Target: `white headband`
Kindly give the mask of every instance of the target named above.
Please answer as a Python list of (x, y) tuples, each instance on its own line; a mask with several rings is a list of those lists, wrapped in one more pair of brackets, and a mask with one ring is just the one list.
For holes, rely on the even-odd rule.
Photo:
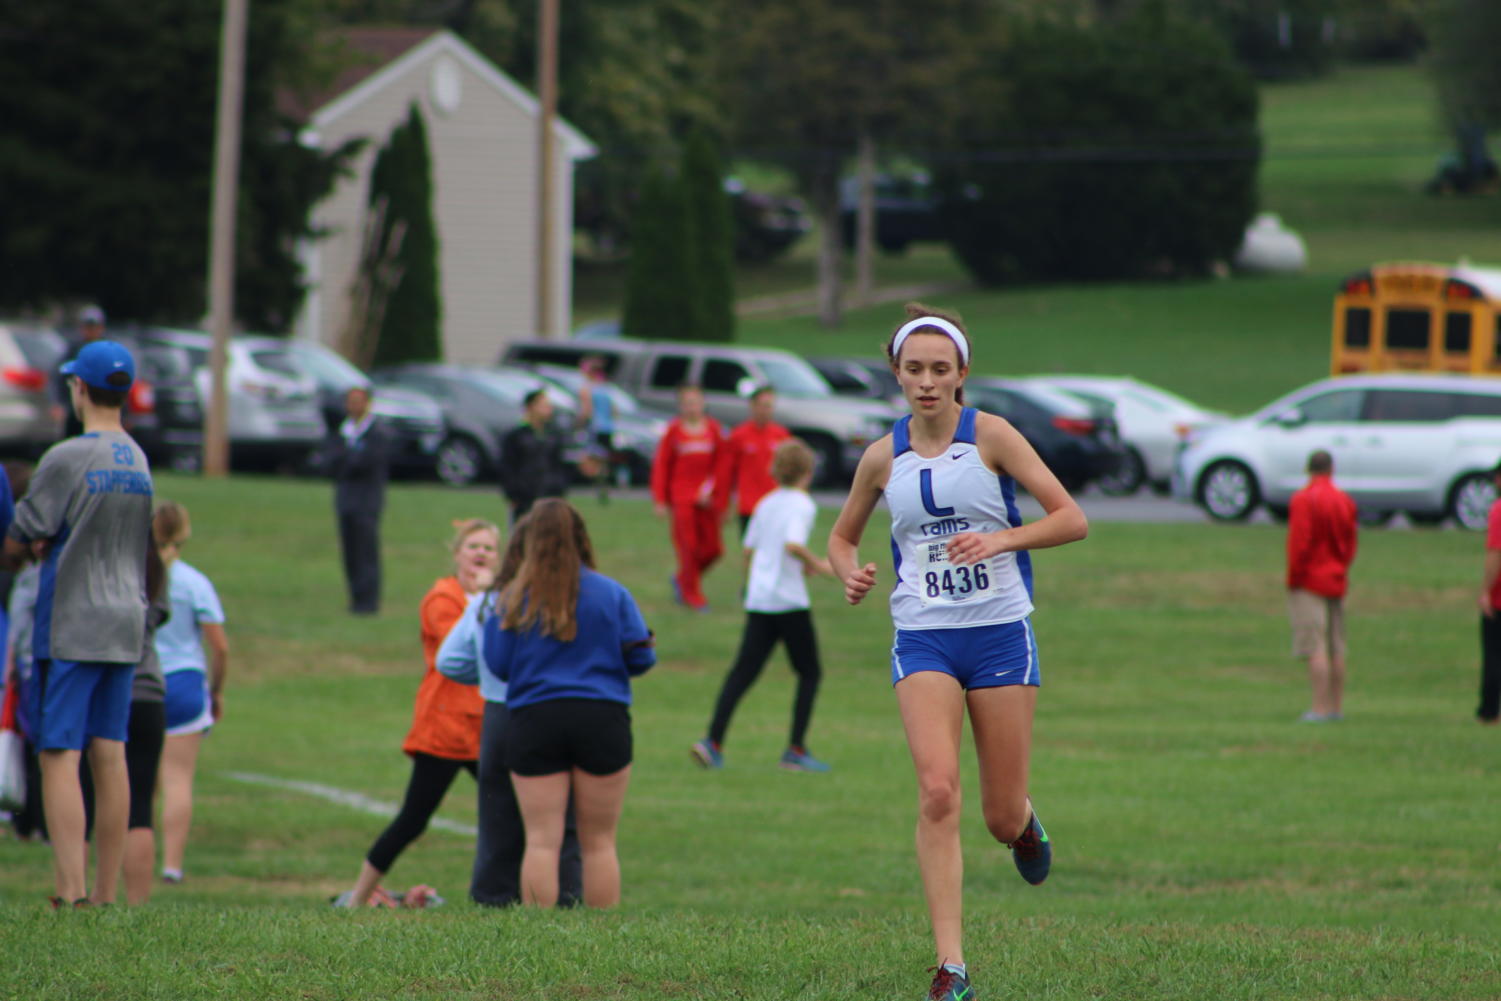
[(952, 323), (940, 317), (934, 316), (922, 316), (909, 321), (897, 331), (892, 347), (892, 359), (898, 358), (904, 341), (915, 331), (925, 327), (933, 327), (947, 336), (956, 344), (962, 367), (969, 367), (969, 348), (963, 333)]

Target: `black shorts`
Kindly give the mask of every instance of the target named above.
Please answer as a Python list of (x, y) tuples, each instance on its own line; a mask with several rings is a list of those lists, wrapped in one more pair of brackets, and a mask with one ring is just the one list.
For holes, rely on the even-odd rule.
[(629, 711), (626, 705), (614, 701), (586, 699), (559, 699), (537, 703), (512, 710), (506, 736), (506, 766), (512, 773), (528, 777), (556, 774), (577, 768), (593, 775), (609, 775), (631, 764), (633, 748)]
[(151, 829), (153, 799), (165, 733), (165, 706), (163, 702), (131, 701), (125, 753), (130, 790), (128, 828), (133, 829)]

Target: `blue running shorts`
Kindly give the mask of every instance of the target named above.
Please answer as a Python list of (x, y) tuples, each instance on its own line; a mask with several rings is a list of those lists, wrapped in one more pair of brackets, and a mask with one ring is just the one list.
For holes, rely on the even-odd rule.
[(936, 671), (954, 677), (964, 690), (1020, 685), (1041, 686), (1037, 644), (1029, 617), (1014, 622), (982, 626), (920, 630), (897, 630), (891, 660), (893, 686), (911, 674), (924, 671)]
[(171, 736), (205, 732), (213, 725), (212, 706), (206, 672), (194, 669), (172, 671), (166, 675), (165, 713), (166, 717), (166, 735)]
[(125, 742), (127, 736), (134, 664), (38, 660), (36, 669), (39, 700), (36, 747), (40, 750), (84, 750), (91, 737)]

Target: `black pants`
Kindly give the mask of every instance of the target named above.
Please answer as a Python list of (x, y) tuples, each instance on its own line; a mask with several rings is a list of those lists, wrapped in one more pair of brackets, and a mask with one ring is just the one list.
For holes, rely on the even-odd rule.
[(125, 750), (127, 772), (130, 789), (128, 828), (133, 829), (152, 829), (153, 801), (166, 730), (164, 702), (133, 700), (130, 705), (129, 727)]
[(1477, 714), (1480, 719), (1495, 720), (1501, 713), (1501, 611), (1494, 616), (1481, 618), (1481, 636), (1482, 658), (1480, 698)]
[(412, 772), (402, 805), (396, 817), (375, 841), (367, 855), (367, 861), (381, 873), (389, 872), (397, 857), (423, 833), (459, 771), (464, 769), (477, 778), (476, 762), (447, 759), (420, 753), (412, 754)]
[(803, 747), (821, 675), (816, 639), (810, 611), (804, 609), (781, 613), (748, 612), (739, 652), (719, 694), (707, 737), (716, 744), (722, 744), (731, 717), (738, 703), (758, 678), (778, 641), (785, 643), (792, 667), (798, 678), (789, 742), (790, 746)]
[(379, 544), (379, 530), (380, 512), (368, 513), (339, 513), (338, 517), (343, 563), (349, 594), (351, 612), (372, 613), (378, 610), (381, 590), (381, 574)]
[[(479, 764), (478, 838), (470, 891), (471, 898), (480, 905), (505, 906), (520, 902), (520, 869), (525, 846), (525, 832), (519, 807), (505, 761), (506, 737), (510, 714), (506, 704), (486, 701), (485, 705)], [(559, 906), (576, 906), (582, 899), (582, 863), (572, 803), (570, 798), (559, 865)]]

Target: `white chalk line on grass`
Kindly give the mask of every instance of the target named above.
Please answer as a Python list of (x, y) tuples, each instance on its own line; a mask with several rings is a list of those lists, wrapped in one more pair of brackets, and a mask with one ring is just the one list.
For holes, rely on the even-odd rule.
[[(238, 782), (298, 792), (377, 816), (392, 817), (400, 810), (397, 804), (374, 799), (358, 792), (306, 781), (280, 778), (253, 773), (234, 771), (221, 773), (227, 777)], [(477, 837), (477, 827), (444, 818), (435, 817), (428, 823), (430, 827), (470, 837)]]

